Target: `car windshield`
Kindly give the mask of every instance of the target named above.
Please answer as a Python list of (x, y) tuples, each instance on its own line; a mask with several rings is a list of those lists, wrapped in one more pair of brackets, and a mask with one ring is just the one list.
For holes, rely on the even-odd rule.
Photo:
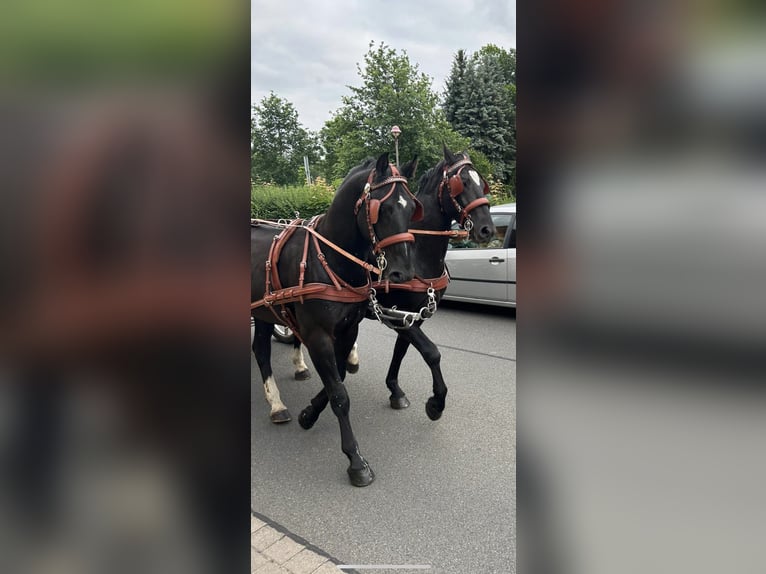
[[(457, 238), (450, 239), (449, 246), (450, 249), (483, 249), (502, 248), (505, 237), (512, 218), (511, 214), (504, 214), (499, 213), (491, 215), (496, 229), (495, 234), (489, 241), (480, 243), (472, 240), (470, 237), (465, 239)], [(457, 223), (453, 221), (452, 230), (460, 229)]]

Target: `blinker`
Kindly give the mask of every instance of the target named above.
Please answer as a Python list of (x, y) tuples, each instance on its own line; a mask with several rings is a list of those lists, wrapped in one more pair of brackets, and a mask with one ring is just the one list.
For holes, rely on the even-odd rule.
[(457, 173), (449, 178), (449, 188), (450, 196), (454, 198), (461, 194), (464, 190), (462, 179), (459, 171)]
[(369, 203), (369, 215), (371, 224), (375, 224), (378, 222), (380, 206), (380, 200), (376, 199), (371, 199)]
[(413, 196), (413, 199), (415, 203), (415, 210), (412, 217), (412, 221), (416, 222), (422, 220), (424, 216), (424, 209), (422, 203), (418, 199)]

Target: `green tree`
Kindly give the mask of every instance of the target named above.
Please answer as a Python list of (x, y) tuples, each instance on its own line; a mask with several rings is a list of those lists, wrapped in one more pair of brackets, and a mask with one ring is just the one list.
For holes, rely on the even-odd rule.
[(399, 52), (382, 43), (376, 46), (372, 41), (364, 58), (364, 66), (357, 64), (361, 86), (349, 86), (350, 94), (342, 98), (342, 105), (325, 124), (319, 135), (325, 151), (323, 172), (328, 181), (344, 177), (349, 169), (366, 157), (376, 155), (386, 150), (394, 151), (394, 142), (389, 129), (396, 124), (403, 130), (399, 140), (399, 156), (402, 164), (417, 155), (421, 166), (430, 168), (442, 158), (442, 144), (446, 143), (452, 150), (466, 150), (470, 144), (468, 138), (461, 136), (451, 128), (441, 108), (438, 94), (431, 89), (432, 78), (419, 71), (417, 64), (411, 62), (405, 51)]
[(515, 79), (516, 59), (515, 50), (506, 50), (490, 44), (468, 58), (463, 50), (459, 50), (454, 57), (451, 71), (446, 83), (444, 103), (445, 114), (450, 124), (458, 133), (469, 138), (472, 147), (484, 153), (491, 163), (495, 177), (507, 186), (513, 186), (516, 154), (516, 88)]
[(467, 105), (466, 97), (467, 99), (465, 77), (468, 66), (466, 55), (464, 49), (459, 49), (454, 58), (450, 75), (446, 82), (446, 86), (445, 97), (443, 106), (447, 121), (453, 126), (462, 124), (462, 118), (458, 118), (463, 112)]
[(268, 96), (264, 97), (259, 104), (253, 106), (253, 115), (251, 119), (251, 176), (253, 180), (284, 185), (298, 184), (304, 181), (305, 177), (303, 170), (303, 157), (307, 155), (312, 163), (319, 159), (319, 148), (316, 136), (301, 125), (298, 118), (298, 114), (293, 105), (288, 100), (278, 97), (272, 91)]

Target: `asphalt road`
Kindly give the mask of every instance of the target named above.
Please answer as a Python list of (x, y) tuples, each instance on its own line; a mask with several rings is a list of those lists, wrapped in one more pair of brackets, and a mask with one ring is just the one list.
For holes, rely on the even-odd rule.
[(291, 346), (273, 343), (273, 367), (283, 400), (292, 412), (293, 422), (279, 426), (271, 424), (254, 356), (252, 360), (252, 508), (348, 564), (431, 564), (430, 573), (515, 573), (515, 540), (516, 318), (513, 310), (444, 302), (434, 317), (426, 321), (425, 330), (442, 351), (441, 367), (449, 390), (446, 409), (440, 421), (429, 421), (423, 407), (431, 392), (431, 373), (416, 350), (410, 348), (401, 370), (399, 382), (412, 404), (407, 410), (390, 410), (385, 378), (396, 334), (376, 322), (363, 320), (359, 337), (360, 371), (345, 378), (351, 401), (351, 422), (361, 450), (377, 475), (374, 484), (364, 488), (351, 487), (346, 476), (347, 460), (341, 451), (337, 420), (328, 407), (313, 428), (306, 432), (297, 424), (297, 415), (322, 385), (315, 373), (309, 381), (297, 382), (292, 379)]

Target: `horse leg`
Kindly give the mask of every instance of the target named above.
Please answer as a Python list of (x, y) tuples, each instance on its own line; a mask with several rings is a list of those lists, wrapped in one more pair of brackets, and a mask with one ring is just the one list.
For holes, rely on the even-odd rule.
[[(306, 430), (311, 429), (328, 403), (327, 393), (323, 389), (310, 401), (310, 405), (301, 411), (299, 418), (299, 424)], [(357, 343), (354, 341), (351, 351), (346, 354), (345, 347), (342, 343), (336, 344), (336, 360), (341, 381), (345, 380), (346, 372), (354, 372), (349, 367), (349, 362), (357, 349)], [(358, 370), (358, 357), (356, 369)]]
[(295, 380), (306, 380), (310, 378), (311, 374), (306, 364), (302, 350), (302, 345), (296, 336), (296, 338), (293, 344), (293, 351), (292, 362), (294, 366), (294, 376)]
[(346, 359), (346, 368), (347, 372), (353, 374), (358, 372), (359, 368), (359, 364), (358, 345), (355, 341), (351, 350)]
[(391, 393), (389, 398), (391, 408), (398, 410), (409, 407), (410, 403), (398, 383), (398, 377), (401, 364), (410, 344), (410, 340), (406, 334), (409, 331), (399, 331), (397, 337), (392, 358), (386, 378), (386, 384)]
[(411, 343), (420, 353), (432, 372), (433, 384), (433, 396), (428, 399), (425, 408), (428, 417), (432, 420), (438, 420), (441, 416), (444, 410), (447, 390), (440, 367), (441, 354), (437, 347), (421, 329), (419, 325), (415, 325), (410, 329), (408, 333)]
[[(350, 464), (347, 470), (351, 484), (358, 487), (366, 486), (372, 483), (374, 479), (374, 474), (368, 463), (361, 454), (352, 430), (349, 417), (350, 405), (350, 399), (338, 369), (338, 357), (345, 359), (356, 337), (357, 329), (352, 329), (353, 334), (347, 344), (338, 337), (334, 345), (331, 337), (321, 334), (315, 334), (312, 338), (307, 340), (307, 347), (313, 363), (322, 380), (327, 398), (332, 409), (338, 420), (340, 429), (342, 450), (349, 460)], [(341, 366), (341, 372), (346, 370)]]
[(311, 399), (309, 406), (303, 409), (300, 414), (298, 420), (301, 427), (306, 430), (311, 429), (318, 419), (320, 414), (328, 404), (328, 397), (326, 392), (323, 388), (315, 397)]
[(270, 417), (272, 422), (276, 424), (290, 422), (291, 416), (286, 406), (282, 403), (279, 390), (274, 379), (271, 364), (271, 338), (273, 331), (273, 325), (259, 320), (255, 320), (255, 333), (253, 345), (253, 350), (260, 369), (264, 387), (265, 396), (271, 407)]

